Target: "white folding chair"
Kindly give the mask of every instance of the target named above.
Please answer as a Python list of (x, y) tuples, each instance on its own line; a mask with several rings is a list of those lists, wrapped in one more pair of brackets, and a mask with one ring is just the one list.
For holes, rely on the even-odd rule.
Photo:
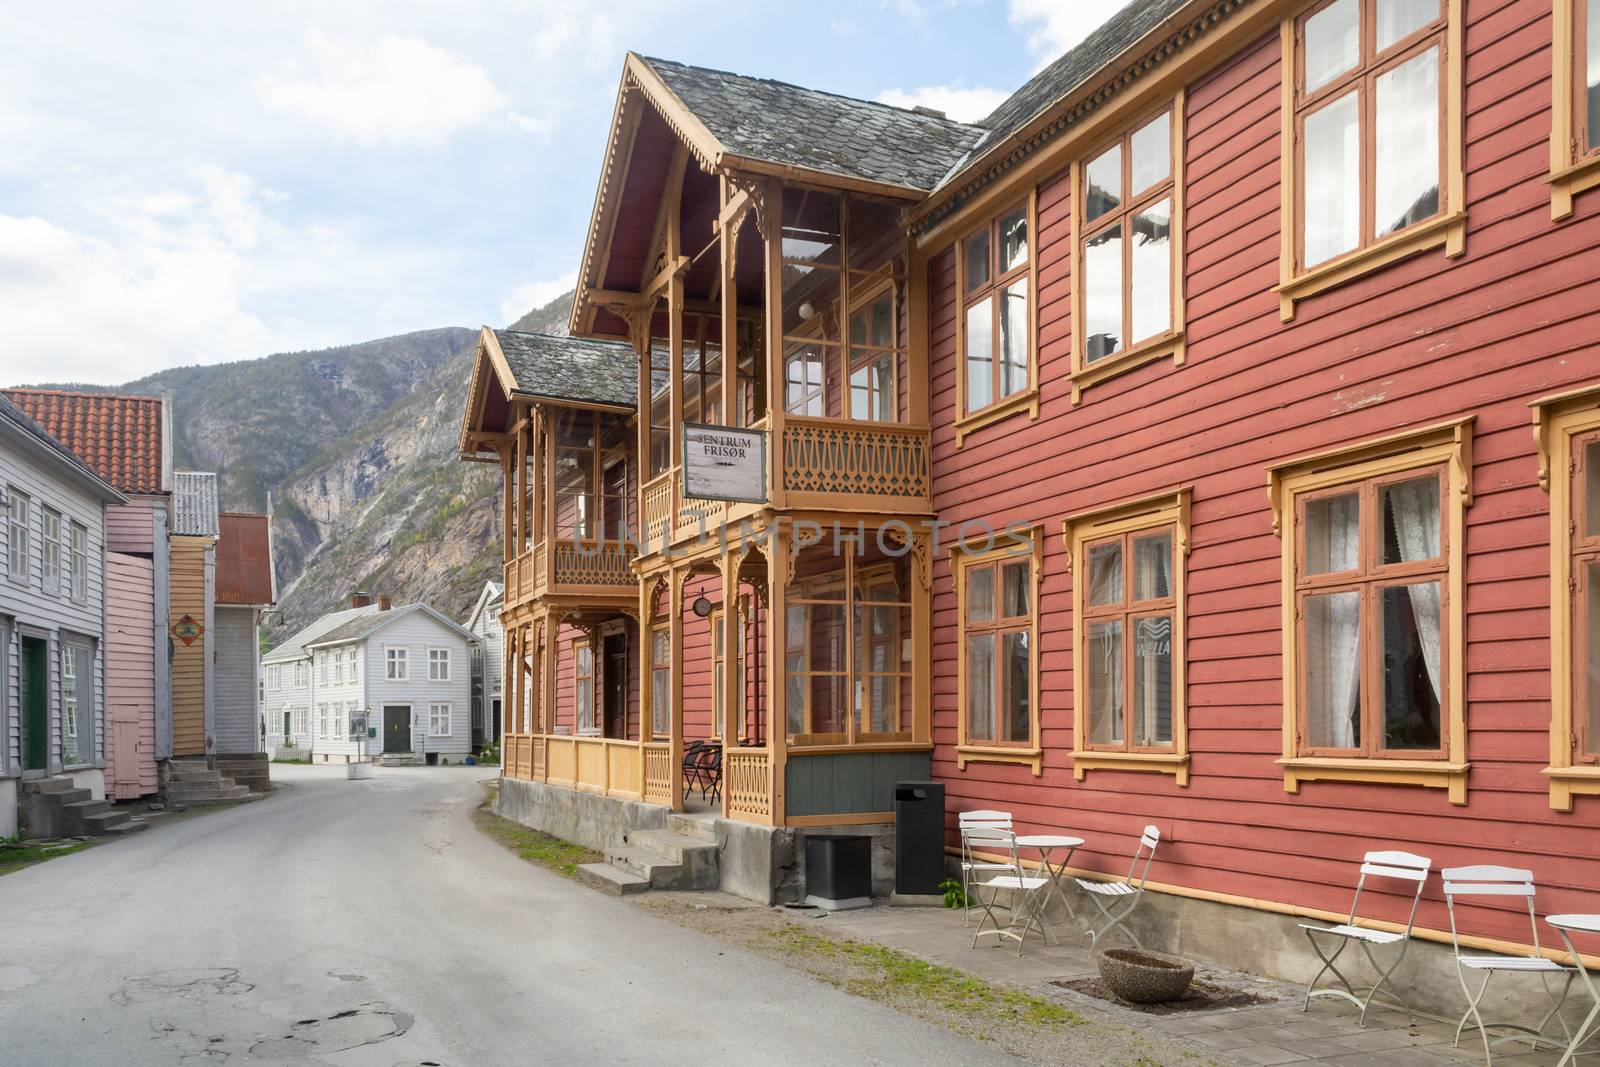
[[(974, 896), (982, 913), (973, 940), (973, 948), (985, 933), (1016, 940), (1020, 957), (1027, 933), (1035, 928), (1048, 943), (1052, 938), (1042, 912), (1042, 890), (1050, 883), (1047, 878), (1025, 874), (1019, 859), (1015, 834), (1009, 829), (972, 829), (969, 835), (973, 850), (1008, 855), (1009, 863), (1000, 865), (1004, 873), (991, 873), (974, 883)], [(1003, 927), (995, 915), (995, 908), (1006, 908), (997, 902), (1001, 892), (1011, 893), (1013, 902), (1009, 909), (1009, 921)], [(985, 922), (991, 923), (993, 928), (985, 930)]]
[(1146, 826), (1133, 855), (1128, 875), (1122, 881), (1102, 881), (1075, 879), (1077, 886), (1098, 909), (1099, 915), (1091, 919), (1079, 940), (1088, 939), (1090, 949), (1120, 926), (1136, 947), (1144, 947), (1134, 932), (1124, 925), (1144, 894), (1149, 869), (1153, 861), (1160, 836), (1156, 826)]
[(969, 922), (973, 904), (975, 880), (980, 876), (1010, 872), (1014, 869), (1009, 863), (982, 860), (975, 857), (968, 841), (969, 833), (996, 830), (1011, 831), (1013, 827), (1012, 816), (1007, 812), (988, 810), (977, 810), (958, 813), (958, 825), (961, 836), (961, 864), (964, 905), (964, 922)]
[[(1360, 1025), (1364, 1027), (1369, 1006), (1386, 985), (1391, 992), (1387, 996), (1396, 1000), (1410, 1014), (1415, 1015), (1408, 1000), (1390, 979), (1404, 958), (1410, 940), (1421, 895), (1431, 867), (1430, 859), (1399, 851), (1367, 852), (1360, 868), (1357, 887), (1347, 922), (1337, 926), (1299, 923), (1323, 965), (1309, 985), (1302, 1010), (1308, 1010), (1311, 997), (1334, 996), (1347, 999), (1361, 1008)], [(1359, 907), (1368, 876), (1414, 883), (1412, 903), (1404, 934), (1360, 926)], [(1362, 996), (1335, 964), (1343, 952), (1352, 943), (1359, 944), (1379, 978)], [(1373, 946), (1387, 946), (1399, 944), (1399, 952), (1387, 968), (1382, 967), (1373, 953)], [(1330, 970), (1338, 980), (1341, 988), (1316, 989), (1317, 982)], [(1326, 945), (1333, 948), (1330, 956), (1319, 937), (1326, 939)]]
[[(1458, 1024), (1455, 1044), (1459, 1046), (1461, 1035), (1469, 1018), (1474, 1020), (1483, 1041), (1487, 1064), (1492, 1065), (1492, 1046), (1510, 1041), (1527, 1041), (1536, 1049), (1545, 1042), (1558, 1050), (1565, 1046), (1542, 1036), (1552, 1020), (1560, 1020), (1570, 1042), (1572, 1034), (1559, 1014), (1577, 975), (1576, 968), (1564, 966), (1542, 955), (1534, 906), (1535, 890), (1532, 871), (1491, 865), (1443, 869), (1444, 891), (1452, 928), (1452, 937), (1459, 978), (1467, 1000), (1467, 1008)], [(1459, 938), (1455, 902), (1460, 897), (1495, 897), (1522, 898), (1526, 903), (1532, 936), (1533, 956), (1464, 955)], [(1492, 976), (1499, 972), (1539, 974), (1552, 1007), (1537, 1028), (1502, 1022), (1486, 1023), (1478, 1010)], [(1475, 994), (1468, 984), (1468, 972), (1483, 973), (1483, 980)], [(1558, 996), (1550, 982), (1551, 975), (1565, 975), (1565, 981)], [(1491, 1040), (1490, 1029), (1515, 1031)]]

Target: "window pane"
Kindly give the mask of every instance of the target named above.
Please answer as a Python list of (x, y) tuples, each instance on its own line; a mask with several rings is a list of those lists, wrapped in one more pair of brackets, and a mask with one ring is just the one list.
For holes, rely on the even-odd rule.
[(990, 566), (968, 568), (966, 572), (967, 580), (966, 586), (967, 618), (970, 623), (978, 623), (994, 621), (994, 566)]
[(1023, 276), (1005, 288), (1001, 296), (1001, 378), (1000, 391), (1003, 398), (1025, 389), (1028, 384), (1028, 349), (1029, 341), (1027, 297), (1029, 281)]
[(789, 733), (806, 733), (805, 716), (805, 703), (806, 681), (803, 656), (786, 656), (785, 698), (787, 729)]
[(1141, 601), (1167, 598), (1173, 596), (1172, 577), (1172, 533), (1163, 532), (1155, 535), (1136, 538), (1133, 543), (1134, 559), (1134, 600)]
[(1132, 225), (1132, 333), (1128, 343), (1133, 344), (1168, 332), (1171, 328), (1172, 262), (1171, 224), (1172, 218), (1171, 201), (1164, 199), (1149, 206), (1134, 217)]
[(1123, 741), (1122, 621), (1118, 619), (1090, 623), (1085, 653), (1090, 741), (1095, 744), (1114, 744)]
[(1584, 564), (1585, 606), (1586, 632), (1581, 634), (1582, 641), (1577, 665), (1579, 670), (1586, 670), (1587, 716), (1587, 754), (1600, 756), (1600, 560), (1592, 560)]
[(1005, 741), (1024, 742), (1031, 740), (1030, 716), (1031, 706), (1030, 666), (1031, 662), (1031, 635), (1027, 630), (1002, 635), (1002, 656), (1006, 672)]
[(808, 604), (804, 609), (810, 613), (810, 660), (808, 667), (810, 671), (842, 672), (847, 669), (844, 644), (846, 631), (845, 620), (845, 604)]
[(994, 634), (980, 634), (967, 637), (967, 690), (968, 740), (973, 741), (995, 741), (994, 724)]
[(1312, 266), (1355, 248), (1359, 242), (1360, 222), (1360, 159), (1357, 97), (1353, 91), (1308, 115), (1304, 121), (1304, 266)]
[(1351, 492), (1335, 496), (1317, 498), (1306, 502), (1305, 509), (1304, 575), (1315, 575), (1354, 570), (1359, 566), (1359, 493)]
[(872, 345), (887, 347), (894, 345), (893, 297), (891, 293), (886, 292), (874, 301), (870, 309), (870, 323), (869, 340)]
[(966, 372), (967, 376), (966, 407), (969, 412), (978, 410), (993, 402), (993, 309), (991, 300), (987, 299), (966, 309)]
[(1000, 272), (1005, 273), (1026, 263), (1029, 254), (1028, 227), (1026, 209), (1019, 209), (1000, 219)]
[(1440, 17), (1440, 0), (1377, 0), (1377, 49), (1381, 52)]
[(1145, 747), (1170, 744), (1172, 739), (1172, 620), (1170, 616), (1140, 618), (1133, 621), (1133, 686), (1134, 744)]
[(786, 258), (839, 266), (839, 203), (836, 195), (814, 190), (790, 191), (783, 199), (782, 255)]
[(1350, 70), (1358, 63), (1360, 54), (1359, 33), (1359, 0), (1337, 0), (1305, 21), (1304, 29), (1305, 91), (1309, 93), (1326, 84), (1338, 75)]
[(847, 711), (846, 690), (846, 678), (841, 675), (828, 676), (815, 676), (811, 678), (811, 689), (812, 699), (810, 732), (822, 734), (840, 734), (845, 732)]
[(1434, 559), (1440, 555), (1439, 481), (1436, 476), (1381, 486), (1380, 496), (1383, 527), (1382, 532), (1382, 563), (1389, 564)]
[(970, 292), (988, 283), (990, 275), (990, 239), (988, 228), (967, 239), (964, 245), (964, 274), (966, 291)]
[(1436, 215), (1439, 209), (1439, 78), (1438, 50), (1431, 48), (1376, 79), (1375, 217), (1376, 235), (1380, 237)]
[(1440, 587), (1436, 581), (1411, 585), (1384, 587), (1381, 591), (1381, 612), (1384, 712), (1384, 746), (1389, 749), (1437, 749), (1440, 744), (1441, 669), (1440, 652)]
[(1358, 748), (1361, 743), (1361, 593), (1351, 592), (1306, 597), (1303, 609), (1305, 620), (1306, 741), (1313, 748)]
[(1135, 132), (1131, 139), (1131, 195), (1136, 197), (1142, 192), (1167, 179), (1171, 172), (1171, 118), (1169, 113), (1165, 112)]
[(1586, 65), (1587, 75), (1585, 89), (1587, 104), (1587, 147), (1592, 150), (1600, 146), (1600, 0), (1588, 0), (1586, 13), (1587, 61)]
[(1002, 616), (1009, 619), (1029, 616), (1029, 595), (1028, 584), (1031, 567), (1028, 562), (1018, 562), (1005, 565), (1003, 569)]
[(1122, 349), (1122, 298), (1123, 294), (1122, 227), (1120, 223), (1090, 238), (1086, 243), (1083, 267), (1085, 294), (1086, 344), (1085, 361), (1090, 364)]
[(1089, 550), (1089, 605), (1094, 606), (1116, 605), (1123, 602), (1122, 547), (1120, 540), (1092, 545)]
[(1600, 535), (1600, 440), (1589, 441), (1584, 447), (1583, 456), (1584, 479), (1582, 492), (1584, 502), (1585, 520), (1584, 529), (1586, 537)]
[(1120, 206), (1122, 194), (1122, 150), (1120, 144), (1111, 148), (1090, 162), (1086, 169), (1085, 220), (1092, 221)]

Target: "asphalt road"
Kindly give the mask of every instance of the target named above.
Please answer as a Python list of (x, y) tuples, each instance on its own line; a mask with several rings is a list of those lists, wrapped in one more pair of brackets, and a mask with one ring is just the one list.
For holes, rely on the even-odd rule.
[(469, 820), (489, 771), (482, 768), (377, 769), (374, 780), (350, 783), (340, 769), (273, 766), (282, 788), (263, 801), (160, 825), (133, 837), (0, 877), (0, 1065), (327, 1063), (360, 1066), (597, 1063), (930, 1064), (999, 1062), (998, 1051), (828, 987), (772, 962), (736, 950), (519, 860), (477, 831)]

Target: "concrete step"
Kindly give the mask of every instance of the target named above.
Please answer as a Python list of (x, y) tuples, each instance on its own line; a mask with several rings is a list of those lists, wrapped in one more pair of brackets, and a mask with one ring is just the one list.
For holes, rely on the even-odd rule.
[(701, 816), (678, 813), (669, 813), (666, 819), (667, 829), (688, 838), (694, 838), (713, 845), (718, 843), (714, 819)]
[(54, 777), (45, 779), (25, 780), (21, 786), (21, 796), (27, 796), (36, 794), (53, 795), (78, 789), (70, 778), (62, 777)]
[(85, 816), (83, 821), (86, 833), (92, 836), (101, 836), (111, 831), (132, 823), (132, 814), (125, 811), (113, 811), (109, 810)]
[(627, 844), (606, 849), (607, 863), (648, 881), (650, 888), (664, 890), (712, 890), (720, 886), (718, 851), (714, 846), (664, 830), (645, 830), (632, 833)]
[(149, 823), (143, 820), (130, 817), (130, 821), (106, 828), (103, 832), (103, 836), (112, 837), (123, 836), (143, 831), (149, 828)]
[(577, 877), (584, 884), (613, 896), (632, 895), (642, 893), (652, 888), (650, 881), (631, 872), (605, 863), (578, 864)]

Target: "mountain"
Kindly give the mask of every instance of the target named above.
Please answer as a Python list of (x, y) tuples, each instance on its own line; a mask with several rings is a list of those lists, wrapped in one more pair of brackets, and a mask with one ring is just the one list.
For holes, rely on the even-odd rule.
[[(224, 509), (266, 511), (270, 497), (279, 604), (268, 625), (271, 643), (339, 605), (356, 589), (389, 594), (397, 603), (423, 600), (459, 620), (472, 607), (484, 580), (500, 575), (498, 467), (459, 461), (456, 446), (478, 332), (470, 329), (442, 328), (318, 351), (281, 353), (249, 361), (168, 369), (119, 387), (119, 391), (172, 397), (175, 468), (218, 471)], [(565, 334), (572, 293), (517, 319), (513, 330)]]

